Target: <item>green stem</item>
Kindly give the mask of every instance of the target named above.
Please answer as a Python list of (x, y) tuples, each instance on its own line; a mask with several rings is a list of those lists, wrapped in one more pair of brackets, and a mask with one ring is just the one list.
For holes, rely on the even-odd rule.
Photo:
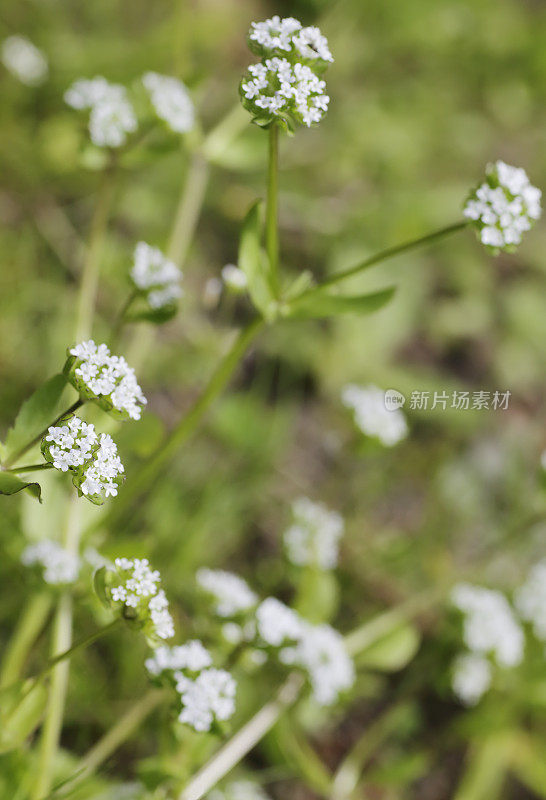
[(14, 634), (5, 651), (2, 662), (2, 670), (0, 676), (0, 687), (6, 687), (16, 682), (20, 676), (24, 663), (31, 648), (43, 627), (51, 608), (51, 597), (49, 593), (41, 592), (32, 596), (18, 621)]
[(101, 523), (110, 526), (120, 520), (127, 508), (137, 496), (147, 491), (177, 450), (194, 432), (207, 411), (224, 389), (241, 359), (252, 341), (265, 323), (261, 318), (256, 318), (239, 332), (232, 346), (216, 368), (204, 390), (194, 404), (152, 456), (127, 482), (108, 515), (106, 520)]
[(195, 153), (190, 164), (179, 202), (167, 254), (169, 259), (173, 261), (180, 269), (184, 263), (197, 223), (203, 202), (208, 176), (208, 166), (206, 161), (200, 153)]
[(279, 149), (279, 126), (273, 123), (269, 129), (269, 153), (265, 232), (266, 251), (268, 255), (272, 287), (277, 298), (279, 293), (279, 251), (278, 228), (278, 171)]
[(17, 467), (3, 470), (4, 472), (13, 473), (18, 473), (40, 471), (40, 470), (49, 469), (53, 467), (53, 463), (45, 462), (47, 463), (31, 465)]
[(107, 224), (113, 197), (115, 165), (112, 161), (104, 171), (91, 224), (89, 243), (84, 262), (77, 306), (76, 341), (88, 338), (91, 334), (92, 323), (97, 295), (100, 264)]
[(311, 295), (315, 291), (319, 291), (326, 287), (343, 281), (376, 264), (389, 259), (404, 252), (408, 252), (421, 246), (431, 243), (451, 234), (461, 230), (468, 226), (469, 221), (462, 221), (446, 227), (425, 236), (386, 249), (375, 254), (351, 268), (334, 274), (323, 280), (317, 288), (305, 292), (303, 296)]
[(72, 413), (83, 405), (83, 401), (80, 398), (62, 413), (49, 425), (45, 428), (35, 437), (28, 443), (21, 448), (14, 454), (10, 458), (5, 461), (3, 468), (6, 471), (18, 471), (8, 469), (11, 465), (22, 457), (26, 452), (43, 439), (50, 427), (54, 426), (65, 416)]
[(242, 107), (239, 101), (236, 104), (220, 122), (207, 134), (201, 147), (201, 151), (206, 159), (210, 162), (214, 162), (221, 158), (233, 140), (248, 127), (248, 113)]
[(115, 349), (117, 344), (123, 327), (126, 321), (126, 315), (131, 306), (138, 296), (137, 290), (131, 291), (117, 316), (112, 329), (111, 344), (112, 349)]

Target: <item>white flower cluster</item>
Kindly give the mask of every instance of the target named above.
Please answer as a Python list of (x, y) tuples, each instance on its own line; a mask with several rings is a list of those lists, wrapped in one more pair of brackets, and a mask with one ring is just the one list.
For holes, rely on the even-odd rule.
[(532, 225), (541, 215), (541, 191), (530, 183), (525, 171), (498, 160), (496, 163), (488, 165), (486, 169), (486, 180), (469, 197), (464, 207), (463, 215), (475, 223), (482, 243), (494, 250), (510, 250), (521, 242), (522, 233), (530, 229)]
[(253, 781), (245, 780), (237, 780), (229, 783), (222, 789), (215, 789), (207, 795), (207, 800), (269, 800), (269, 797), (265, 794), (260, 786)]
[(84, 422), (76, 416), (72, 416), (61, 425), (49, 427), (47, 433), (42, 442), (42, 452), (47, 461), (62, 472), (70, 470), (73, 474), (73, 482), (80, 492), (95, 503), (102, 503), (104, 497), (117, 496), (119, 483), (121, 483), (124, 467), (117, 453), (117, 446), (108, 434), (97, 434), (93, 425)]
[(38, 86), (46, 80), (49, 71), (47, 59), (41, 51), (25, 37), (17, 35), (7, 37), (2, 43), (1, 52), (1, 58), (4, 65), (19, 81), (28, 86)]
[(285, 58), (274, 57), (250, 66), (246, 77), (241, 84), (241, 90), (245, 107), (258, 118), (261, 116), (291, 120), (309, 127), (314, 123), (320, 122), (328, 108), (329, 96), (325, 94), (326, 82), (319, 78), (308, 65), (298, 63), (292, 64)]
[(497, 591), (462, 583), (454, 587), (451, 597), (453, 605), (464, 614), (463, 638), (468, 649), (475, 653), (493, 655), (500, 666), (507, 667), (517, 666), (523, 660), (524, 644), (523, 632), (505, 596)]
[(475, 653), (465, 653), (458, 656), (453, 664), (452, 687), (455, 694), (465, 706), (474, 706), (489, 689), (492, 681), (492, 670), (490, 661), (482, 655)]
[(127, 141), (127, 135), (137, 130), (137, 119), (132, 105), (129, 100), (126, 89), (121, 85), (109, 83), (105, 78), (99, 76), (91, 80), (79, 79), (67, 90), (64, 97), (67, 104), (76, 109), (90, 109), (89, 128), (91, 139), (95, 145), (116, 148), (122, 146)]
[(333, 62), (333, 57), (329, 49), (327, 40), (317, 27), (303, 27), (297, 19), (290, 17), (282, 19), (277, 15), (262, 22), (253, 22), (248, 36), (250, 49), (261, 57), (267, 56), (292, 54), (298, 59), (313, 63), (320, 62)]
[(333, 61), (326, 39), (316, 27), (304, 28), (297, 19), (274, 17), (263, 22), (252, 23), (248, 39), (250, 49), (262, 58), (261, 62), (250, 66), (240, 85), (240, 94), (244, 106), (260, 124), (266, 125), (275, 120), (283, 120), (291, 129), (300, 124), (310, 125), (321, 121), (328, 108), (329, 98), (325, 92), (326, 84), (317, 74)]
[(284, 542), (289, 560), (296, 565), (316, 565), (324, 569), (332, 569), (337, 565), (339, 541), (343, 533), (344, 527), (343, 519), (339, 513), (330, 510), (320, 503), (316, 503), (305, 497), (300, 497), (292, 503), (293, 523), (284, 533)]
[(243, 579), (232, 573), (222, 570), (214, 570), (203, 568), (196, 573), (196, 580), (203, 590), (212, 596), (216, 600), (215, 613), (222, 617), (232, 617), (246, 611), (255, 605), (258, 598)]
[(111, 600), (122, 608), (124, 617), (137, 620), (150, 639), (168, 639), (174, 636), (174, 625), (173, 620), (168, 610), (169, 605), (163, 589), (159, 589), (160, 575), (159, 571), (150, 569), (148, 559), (139, 559), (117, 558), (114, 563), (118, 578), (120, 582), (115, 585), (113, 580), (109, 590)]
[(146, 667), (151, 675), (156, 678), (160, 676), (166, 677), (175, 687), (181, 698), (182, 708), (178, 718), (180, 722), (187, 724), (200, 732), (209, 730), (215, 720), (224, 721), (230, 718), (235, 710), (236, 683), (229, 673), (212, 667), (212, 656), (199, 640), (191, 640), (184, 645), (172, 648), (163, 646), (156, 649), (153, 656), (145, 662)]
[(142, 406), (147, 402), (136, 379), (134, 371), (122, 356), (112, 356), (106, 344), (96, 345), (92, 339), (72, 347), (69, 351), (69, 358), (65, 367), (68, 378), (83, 398), (96, 401), (105, 410), (112, 411), (120, 418), (140, 419)]
[(182, 82), (171, 76), (166, 76), (153, 72), (148, 72), (143, 76), (142, 81), (150, 96), (151, 102), (159, 118), (167, 122), (171, 129), (178, 133), (185, 133), (192, 129), (195, 123), (195, 113), (193, 104), (186, 88)]
[(521, 618), (532, 624), (533, 632), (537, 639), (546, 642), (546, 560), (542, 560), (533, 567), (522, 586), (517, 591), (515, 597), (515, 606)]
[(77, 580), (80, 568), (80, 560), (76, 555), (64, 549), (61, 545), (54, 541), (46, 539), (34, 544), (27, 546), (20, 557), (22, 562), (25, 566), (40, 565), (44, 568), (43, 577), (48, 584), (69, 584)]
[(315, 700), (321, 705), (329, 705), (336, 701), (340, 692), (349, 689), (354, 683), (355, 675), (353, 662), (346, 651), (342, 636), (328, 625), (313, 625), (304, 620), (294, 611), (275, 598), (269, 597), (262, 602), (256, 612), (257, 631), (260, 637), (267, 645), (280, 649), (279, 658), (282, 663), (303, 668), (308, 674)]
[(141, 241), (136, 246), (134, 254), (134, 263), (130, 274), (133, 284), (140, 293), (144, 295), (150, 307), (155, 310), (175, 305), (183, 293), (179, 283), (182, 278), (182, 273), (173, 262), (166, 258), (160, 250)]
[(372, 385), (363, 388), (355, 385), (347, 385), (342, 392), (342, 402), (348, 408), (353, 410), (355, 422), (365, 435), (379, 439), (384, 446), (392, 446), (396, 444), (406, 436), (408, 431), (407, 423), (403, 412), (398, 408), (391, 410), (385, 406), (385, 393), (377, 387)]

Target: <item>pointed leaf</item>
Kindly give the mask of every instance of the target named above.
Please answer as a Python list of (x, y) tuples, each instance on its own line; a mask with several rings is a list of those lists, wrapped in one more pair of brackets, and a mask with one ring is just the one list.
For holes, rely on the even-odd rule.
[(275, 306), (274, 299), (269, 280), (269, 266), (267, 257), (261, 246), (261, 228), (260, 211), (261, 201), (257, 201), (250, 209), (244, 220), (240, 239), (238, 259), (238, 266), (244, 272), (247, 279), (248, 291), (255, 306), (266, 318), (270, 318), (274, 312)]
[(381, 291), (355, 296), (348, 296), (329, 294), (324, 290), (316, 290), (305, 295), (289, 304), (285, 312), (286, 316), (297, 318), (319, 318), (349, 314), (354, 314), (358, 315), (371, 313), (385, 306), (394, 295), (395, 287), (390, 287)]
[(59, 404), (61, 396), (66, 385), (65, 375), (59, 374), (52, 377), (36, 390), (23, 404), (20, 409), (13, 426), (8, 432), (5, 444), (5, 459), (9, 458), (29, 442), (36, 437), (51, 424), (61, 411)]
[(0, 471), (0, 494), (7, 495), (15, 494), (25, 489), (27, 489), (31, 495), (41, 502), (41, 486), (36, 482), (26, 482), (13, 473), (4, 472)]
[(418, 649), (420, 642), (420, 637), (416, 627), (407, 622), (401, 624), (360, 653), (356, 660), (358, 665), (387, 672), (400, 670), (413, 658)]

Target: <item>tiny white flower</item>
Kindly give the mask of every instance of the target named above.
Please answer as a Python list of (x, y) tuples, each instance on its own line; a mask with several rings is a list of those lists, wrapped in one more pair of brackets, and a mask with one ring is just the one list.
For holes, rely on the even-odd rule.
[(258, 607), (256, 611), (256, 621), (258, 634), (265, 643), (277, 648), (286, 642), (292, 642), (298, 640), (302, 631), (302, 620), (296, 612), (274, 597), (268, 597)]
[(91, 80), (81, 79), (74, 82), (65, 93), (65, 100), (67, 104), (76, 109), (90, 109), (89, 128), (91, 139), (96, 146), (106, 146), (116, 148), (126, 143), (128, 134), (137, 130), (137, 121), (135, 112), (129, 100), (126, 89), (121, 85), (109, 83), (105, 78), (99, 76)]
[(406, 420), (402, 411), (398, 408), (391, 410), (386, 408), (385, 401), (385, 393), (377, 387), (372, 385), (361, 387), (354, 385), (347, 385), (342, 392), (342, 401), (345, 406), (353, 411), (355, 422), (362, 432), (371, 437), (377, 438), (384, 446), (393, 446), (407, 436), (408, 429)]
[(452, 687), (455, 694), (465, 706), (475, 706), (491, 686), (492, 674), (491, 665), (487, 658), (477, 654), (469, 653), (458, 656), (453, 666)]
[(542, 560), (533, 566), (523, 584), (517, 591), (515, 595), (515, 606), (521, 618), (532, 624), (534, 634), (540, 641), (546, 641), (546, 560)]
[(296, 565), (314, 564), (324, 569), (332, 569), (337, 565), (339, 541), (343, 533), (344, 526), (343, 519), (337, 512), (328, 510), (323, 504), (316, 503), (305, 497), (296, 499), (292, 505), (293, 523), (284, 533), (284, 542), (289, 560)]
[(138, 619), (146, 634), (153, 640), (173, 638), (175, 632), (173, 620), (168, 610), (168, 602), (163, 589), (158, 587), (161, 579), (159, 571), (151, 569), (148, 559), (137, 559), (117, 558), (114, 563), (114, 567), (117, 574), (118, 585), (111, 586), (109, 590), (112, 602), (136, 610), (131, 614)]
[(215, 612), (222, 617), (231, 617), (247, 610), (255, 605), (257, 601), (257, 597), (242, 578), (227, 571), (202, 568), (196, 573), (196, 579), (201, 588), (214, 597), (216, 601)]
[(214, 720), (225, 721), (233, 715), (235, 708), (236, 683), (232, 676), (224, 670), (210, 668), (202, 671), (194, 681), (187, 679), (179, 682), (179, 690), (181, 695), (182, 709), (178, 717), (179, 721), (189, 725), (198, 731), (209, 731)]
[(155, 310), (175, 305), (183, 293), (179, 284), (182, 278), (182, 273), (173, 262), (166, 258), (158, 248), (152, 247), (144, 242), (139, 242), (136, 246), (134, 254), (134, 262), (130, 276), (135, 287), (145, 296), (150, 307)]
[(175, 78), (158, 74), (154, 72), (148, 72), (143, 76), (142, 81), (150, 96), (151, 101), (158, 116), (169, 124), (172, 130), (179, 133), (185, 133), (192, 129), (195, 123), (195, 113), (193, 103), (186, 88), (183, 83)]
[(32, 87), (42, 84), (47, 78), (49, 69), (47, 59), (43, 52), (25, 37), (17, 35), (8, 36), (2, 43), (1, 58), (4, 66), (22, 83)]
[(38, 564), (44, 568), (43, 577), (45, 582), (53, 585), (60, 584), (70, 584), (77, 580), (79, 574), (81, 563), (77, 555), (66, 550), (59, 543), (46, 539), (27, 547), (23, 552), (21, 558), (22, 563), (27, 566)]

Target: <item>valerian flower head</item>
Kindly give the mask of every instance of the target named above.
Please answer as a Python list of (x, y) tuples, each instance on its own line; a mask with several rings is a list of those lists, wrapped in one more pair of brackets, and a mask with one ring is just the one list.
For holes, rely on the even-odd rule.
[(276, 121), (283, 123), (290, 132), (302, 124), (309, 127), (322, 119), (328, 108), (329, 98), (325, 91), (327, 84), (318, 75), (333, 59), (326, 39), (316, 27), (303, 28), (299, 21), (291, 17), (283, 19), (275, 16), (263, 22), (252, 23), (248, 39), (250, 49), (262, 58), (261, 63), (250, 65), (240, 84), (240, 94), (243, 105), (253, 116), (255, 122), (265, 127)]
[(303, 627), (303, 620), (296, 612), (274, 597), (268, 597), (260, 603), (256, 611), (256, 622), (258, 635), (268, 646), (279, 647), (286, 643), (294, 643), (300, 638)]
[(292, 505), (293, 522), (284, 533), (284, 542), (288, 557), (291, 562), (299, 566), (308, 565), (314, 565), (324, 569), (332, 569), (337, 565), (339, 541), (343, 533), (344, 525), (341, 515), (320, 503), (316, 503), (305, 497), (301, 497), (295, 500)]
[(464, 216), (473, 222), (481, 241), (493, 252), (497, 253), (502, 250), (510, 252), (521, 242), (522, 234), (531, 228), (534, 223), (541, 215), (541, 191), (532, 185), (523, 169), (514, 167), (499, 160), (486, 168), (486, 180), (472, 192), (466, 202), (463, 212)]
[(202, 732), (209, 731), (215, 722), (227, 721), (233, 714), (235, 710), (236, 683), (230, 673), (221, 669), (209, 668), (203, 670), (194, 681), (190, 678), (183, 674), (178, 674), (176, 688), (181, 697), (182, 709), (178, 717), (179, 721), (192, 727), (197, 731)]
[(74, 486), (78, 489), (80, 496), (83, 495), (96, 504), (102, 504), (106, 497), (117, 495), (119, 486), (123, 479), (124, 467), (117, 453), (117, 446), (108, 434), (97, 434), (93, 425), (84, 422), (75, 415), (62, 420), (60, 425), (50, 427), (42, 441), (41, 449), (45, 459), (57, 469), (63, 472), (71, 471)]
[(222, 570), (213, 570), (206, 568), (200, 568), (196, 574), (196, 580), (200, 587), (215, 600), (215, 613), (221, 617), (229, 617), (236, 616), (255, 606), (258, 598), (243, 579), (232, 573)]
[(209, 652), (199, 640), (190, 640), (183, 645), (171, 647), (165, 645), (158, 647), (154, 650), (153, 656), (146, 660), (145, 665), (150, 675), (157, 676), (166, 671), (177, 671), (186, 670), (190, 672), (198, 672), (212, 665), (212, 658)]
[(493, 655), (500, 666), (513, 668), (522, 662), (524, 651), (524, 637), (523, 632), (505, 596), (497, 591), (464, 583), (455, 585), (451, 595), (452, 604), (464, 614), (463, 631), (464, 643), (473, 653)]
[(161, 250), (141, 241), (136, 246), (134, 254), (134, 263), (130, 275), (132, 281), (138, 293), (144, 297), (152, 310), (176, 310), (177, 303), (183, 292), (179, 284), (183, 276), (181, 272), (174, 263), (165, 257)]
[(546, 559), (533, 566), (523, 584), (517, 591), (515, 595), (515, 606), (521, 618), (532, 625), (534, 635), (541, 641), (546, 641)]
[(453, 664), (452, 681), (452, 687), (455, 694), (465, 706), (475, 706), (491, 686), (492, 675), (491, 664), (487, 658), (481, 655), (473, 653), (466, 653), (458, 656)]
[(65, 549), (59, 544), (52, 540), (46, 539), (37, 543), (27, 546), (20, 557), (22, 562), (25, 566), (40, 565), (43, 569), (43, 578), (46, 583), (54, 585), (61, 584), (65, 585), (77, 581), (80, 569), (80, 560), (77, 555)]
[(193, 103), (185, 86), (180, 80), (170, 76), (166, 76), (153, 72), (148, 72), (143, 76), (142, 81), (149, 94), (151, 102), (158, 117), (166, 122), (172, 130), (178, 133), (185, 133), (192, 129), (195, 123), (195, 113)]
[(1, 59), (4, 65), (21, 83), (32, 87), (41, 85), (47, 78), (49, 69), (46, 56), (31, 42), (25, 36), (13, 35), (8, 37), (2, 42), (1, 53)]
[(76, 109), (90, 109), (89, 130), (92, 142), (98, 146), (104, 146), (114, 148), (122, 146), (127, 140), (127, 135), (137, 130), (137, 119), (132, 105), (129, 100), (126, 89), (121, 85), (109, 83), (105, 78), (99, 76), (91, 80), (80, 79), (73, 83), (66, 92), (64, 97), (67, 104)]
[(96, 345), (93, 339), (76, 345), (68, 351), (68, 358), (64, 370), (69, 380), (79, 393), (81, 398), (94, 401), (102, 408), (120, 419), (140, 419), (142, 407), (147, 401), (136, 379), (134, 370), (130, 367), (122, 356), (112, 356), (106, 344)]
[(163, 589), (159, 588), (161, 578), (159, 571), (150, 568), (148, 559), (139, 559), (117, 558), (114, 563), (114, 571), (105, 571), (105, 590), (107, 599), (122, 615), (127, 620), (137, 625), (152, 643), (174, 637), (174, 622), (168, 609), (169, 605)]
[(361, 387), (354, 385), (347, 385), (342, 392), (342, 401), (345, 406), (353, 411), (356, 424), (365, 435), (378, 439), (384, 446), (394, 446), (407, 435), (408, 429), (404, 414), (399, 408), (393, 409), (387, 409), (385, 402), (385, 393), (377, 387), (372, 385)]

